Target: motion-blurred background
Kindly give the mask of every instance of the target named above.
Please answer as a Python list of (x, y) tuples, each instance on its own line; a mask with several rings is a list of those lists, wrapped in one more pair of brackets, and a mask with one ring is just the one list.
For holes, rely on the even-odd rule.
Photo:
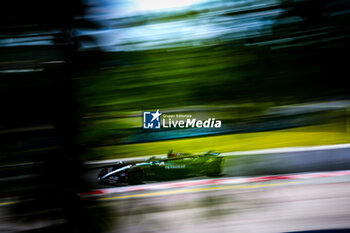
[[(12, 202), (13, 196), (21, 199), (17, 205), (6, 205), (12, 212), (2, 219), (49, 219), (48, 223), (37, 226), (37, 232), (100, 232), (111, 225), (109, 210), (94, 199), (83, 199), (75, 194), (93, 188), (84, 175), (92, 170), (83, 162), (166, 154), (169, 149), (192, 153), (214, 150), (221, 152), (247, 151), (272, 148), (345, 144), (350, 142), (349, 125), (350, 92), (347, 80), (349, 76), (350, 1), (342, 0), (93, 0), (34, 0), (30, 1), (14, 0), (0, 3), (0, 164), (0, 197), (3, 203)], [(333, 153), (320, 153), (325, 162), (312, 166), (309, 159), (299, 156), (294, 168), (288, 165), (280, 166), (280, 160), (269, 163), (270, 157), (261, 157), (268, 165), (258, 169), (254, 159), (244, 160), (244, 169), (235, 170), (230, 175), (256, 175), (308, 171), (350, 169), (348, 150), (330, 164), (327, 158)], [(222, 120), (222, 129), (176, 129), (142, 130), (142, 111), (153, 111), (157, 109), (164, 113), (196, 114), (206, 119), (210, 117)], [(9, 226), (2, 232), (36, 232), (30, 227), (11, 231)], [(234, 160), (226, 166), (240, 166)]]

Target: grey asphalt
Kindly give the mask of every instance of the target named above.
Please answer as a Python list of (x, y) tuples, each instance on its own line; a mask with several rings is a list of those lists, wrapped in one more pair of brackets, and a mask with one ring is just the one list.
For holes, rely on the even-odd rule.
[[(304, 232), (326, 230), (330, 233), (342, 228), (344, 233), (350, 229), (350, 175), (345, 176), (305, 179), (282, 180), (234, 185), (230, 184), (212, 184), (197, 186), (176, 188), (165, 190), (145, 190), (122, 193), (115, 193), (99, 196), (99, 202), (109, 208), (112, 217), (109, 222), (113, 225), (107, 233), (128, 233), (173, 233), (177, 232), (194, 233), (223, 233), (240, 232), (244, 233), (257, 232)], [(44, 222), (23, 225), (16, 222), (8, 222), (8, 213), (5, 212), (5, 208), (0, 206), (0, 232), (7, 233), (44, 226), (50, 223)]]
[(108, 200), (104, 201), (114, 213), (114, 226), (108, 233), (124, 232), (129, 233), (141, 233), (160, 232), (173, 233), (177, 232), (200, 233), (262, 232), (300, 232), (320, 230), (329, 230), (333, 232), (338, 229), (346, 229), (345, 232), (350, 231), (350, 184), (349, 177), (334, 177), (332, 178), (321, 178), (311, 179), (305, 182), (290, 183), (291, 181), (277, 181), (270, 183), (263, 182), (238, 189), (219, 189), (176, 193), (141, 197), (143, 196)]

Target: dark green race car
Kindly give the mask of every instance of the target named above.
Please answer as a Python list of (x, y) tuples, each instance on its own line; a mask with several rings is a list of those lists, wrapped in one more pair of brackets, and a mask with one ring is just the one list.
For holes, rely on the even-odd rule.
[(115, 165), (108, 167), (102, 169), (98, 176), (98, 184), (106, 184), (115, 185), (123, 183), (135, 184), (139, 184), (145, 181), (162, 181), (186, 178), (188, 177), (203, 176), (215, 177), (221, 175), (223, 164), (223, 157), (219, 157), (219, 153), (209, 151), (200, 155), (180, 154), (182, 153), (174, 154), (170, 153), (166, 158), (159, 159), (152, 157), (144, 162), (125, 164), (122, 162), (116, 163)]

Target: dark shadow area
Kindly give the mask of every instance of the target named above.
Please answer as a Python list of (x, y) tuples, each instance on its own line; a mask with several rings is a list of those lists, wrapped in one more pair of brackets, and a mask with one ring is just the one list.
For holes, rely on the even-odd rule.
[(29, 1), (15, 0), (17, 1), (2, 1), (0, 8), (1, 52), (0, 65), (0, 87), (1, 111), (0, 122), (1, 156), (1, 198), (10, 198), (16, 202), (9, 206), (9, 210), (4, 217), (14, 224), (18, 232), (101, 232), (108, 227), (108, 211), (93, 198), (82, 198), (79, 193), (90, 190), (90, 185), (81, 178), (86, 169), (82, 166), (81, 155), (85, 149), (77, 144), (77, 133), (80, 117), (76, 86), (74, 80), (80, 72), (86, 72), (86, 68), (93, 69), (97, 63), (94, 59), (99, 59), (99, 52), (97, 48), (86, 51), (81, 51), (81, 41), (95, 41), (90, 36), (81, 37), (73, 32), (78, 28), (97, 29), (97, 25), (84, 19), (86, 6), (79, 0), (75, 1), (43, 1), (39, 0)]

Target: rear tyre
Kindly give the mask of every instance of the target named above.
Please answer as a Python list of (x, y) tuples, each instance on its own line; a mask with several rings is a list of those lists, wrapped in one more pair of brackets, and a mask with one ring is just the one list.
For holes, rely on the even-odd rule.
[(130, 169), (129, 173), (128, 171), (129, 184), (141, 184), (144, 178), (145, 174), (144, 175), (144, 171), (143, 169), (139, 167), (135, 167), (135, 168)]
[(206, 176), (211, 177), (217, 177), (221, 175), (222, 170), (221, 166), (221, 162), (213, 162), (209, 164), (208, 164), (206, 172)]

